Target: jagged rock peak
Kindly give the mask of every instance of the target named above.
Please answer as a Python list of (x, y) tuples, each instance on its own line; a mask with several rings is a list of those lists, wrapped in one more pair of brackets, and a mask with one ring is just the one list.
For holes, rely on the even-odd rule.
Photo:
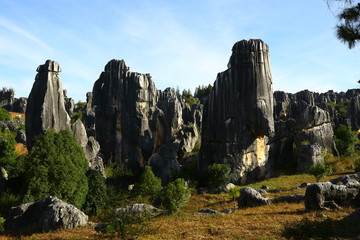
[(269, 60), (268, 56), (269, 48), (267, 44), (265, 43), (260, 39), (251, 39), (247, 40), (242, 40), (235, 43), (232, 49), (232, 54), (229, 60), (228, 68), (234, 67), (240, 64), (249, 63), (264, 63), (264, 62)]
[(38, 66), (37, 71), (38, 72), (60, 72), (62, 71), (58, 62), (51, 60), (46, 60), (45, 64), (41, 65)]
[(123, 59), (120, 60), (116, 59), (111, 59), (106, 65), (104, 69), (105, 72), (112, 71), (122, 70), (125, 71), (129, 71), (130, 68), (128, 67)]

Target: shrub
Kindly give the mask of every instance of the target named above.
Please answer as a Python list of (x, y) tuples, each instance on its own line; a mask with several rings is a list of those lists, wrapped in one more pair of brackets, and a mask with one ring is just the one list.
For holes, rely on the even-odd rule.
[(2, 217), (0, 217), (0, 233), (4, 231), (4, 227), (5, 219)]
[(238, 186), (236, 186), (234, 187), (230, 189), (229, 189), (228, 193), (229, 195), (232, 199), (232, 201), (236, 201), (234, 200), (240, 196), (240, 187)]
[(117, 237), (123, 240), (133, 239), (137, 239), (137, 237), (143, 235), (147, 230), (149, 225), (150, 217), (148, 216), (140, 216), (140, 215), (125, 211), (116, 211), (115, 209), (109, 217), (105, 218), (102, 225), (100, 225), (100, 231), (104, 233), (116, 233)]
[(208, 168), (207, 177), (207, 183), (208, 187), (212, 188), (216, 188), (224, 186), (229, 183), (232, 177), (231, 173), (231, 169), (230, 165), (226, 164), (221, 164), (213, 163), (215, 164), (211, 164)]
[(105, 207), (107, 203), (107, 188), (105, 182), (105, 178), (101, 175), (100, 171), (90, 170), (86, 173), (86, 175), (88, 179), (88, 194), (87, 194), (85, 203), (83, 208), (85, 212), (91, 215), (96, 215), (105, 208)]
[(11, 121), (12, 119), (10, 114), (6, 109), (2, 108), (0, 108), (0, 121)]
[(186, 183), (183, 178), (179, 178), (174, 181), (169, 183), (163, 191), (160, 196), (161, 202), (164, 208), (165, 207), (169, 212), (173, 213), (179, 210), (179, 209), (184, 203), (188, 201), (191, 195), (191, 193)]
[(4, 167), (10, 173), (16, 169), (16, 159), (18, 155), (17, 154), (15, 150), (15, 148), (16, 142), (15, 137), (9, 130), (5, 129), (4, 131), (0, 133), (0, 166)]
[(331, 172), (331, 166), (320, 163), (317, 163), (309, 168), (309, 173), (315, 177), (317, 181), (318, 183), (320, 179), (324, 177)]
[(21, 197), (17, 195), (10, 193), (6, 192), (2, 194), (2, 195), (0, 198), (0, 216), (3, 217), (7, 217), (10, 208), (21, 204)]
[(79, 111), (75, 113), (71, 116), (71, 120), (70, 123), (73, 124), (78, 120), (82, 120), (82, 111)]
[(74, 205), (80, 209), (85, 201), (88, 190), (88, 182), (85, 174), (88, 168), (88, 163), (85, 158), (83, 150), (71, 132), (67, 130), (63, 130), (58, 133), (52, 130), (46, 132), (43, 136), (39, 137), (36, 142), (30, 153), (26, 158), (26, 174), (24, 202), (30, 202), (42, 199), (49, 196), (56, 196), (64, 201)]
[(134, 190), (134, 192), (137, 196), (141, 196), (145, 197), (147, 196), (151, 198), (149, 199), (154, 199), (160, 192), (162, 190), (161, 179), (155, 176), (150, 166), (146, 166), (143, 173), (141, 175), (139, 179), (139, 182), (135, 185)]
[(349, 156), (355, 153), (355, 145), (356, 145), (358, 141), (357, 134), (350, 129), (352, 128), (340, 124), (338, 128), (335, 131), (336, 140), (335, 140), (338, 151), (341, 156)]

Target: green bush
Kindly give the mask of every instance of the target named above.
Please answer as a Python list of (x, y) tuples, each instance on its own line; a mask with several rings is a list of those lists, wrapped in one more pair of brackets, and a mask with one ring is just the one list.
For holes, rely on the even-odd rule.
[(118, 238), (123, 239), (121, 240), (136, 239), (148, 231), (149, 222), (150, 220), (150, 216), (140, 216), (140, 215), (125, 211), (117, 211), (115, 210), (107, 217), (103, 220), (99, 230), (104, 233), (116, 234)]
[(230, 182), (232, 177), (231, 173), (231, 169), (230, 165), (226, 164), (221, 164), (213, 163), (208, 167), (207, 176), (207, 186), (213, 189), (224, 186)]
[(338, 128), (335, 131), (336, 141), (335, 139), (337, 149), (338, 149), (340, 155), (343, 156), (350, 156), (355, 153), (355, 146), (358, 142), (357, 134), (350, 129), (352, 128), (340, 124)]
[(17, 195), (10, 193), (6, 192), (2, 194), (0, 198), (0, 217), (7, 217), (9, 211), (11, 207), (17, 206), (21, 204), (21, 197), (18, 195)]
[(31, 202), (42, 199), (49, 196), (56, 196), (64, 201), (74, 205), (80, 209), (85, 201), (88, 190), (88, 185), (87, 178), (85, 174), (88, 168), (88, 163), (85, 158), (83, 150), (71, 132), (67, 130), (63, 130), (58, 133), (52, 130), (46, 132), (43, 136), (39, 137), (36, 142), (30, 153), (26, 158), (25, 194), (24, 198), (24, 202)]
[(11, 116), (7, 110), (3, 108), (0, 108), (0, 121), (10, 121), (12, 120)]
[(162, 190), (161, 179), (155, 176), (150, 166), (146, 166), (143, 173), (141, 175), (138, 182), (135, 186), (134, 188), (134, 192), (137, 196), (150, 197), (151, 200), (155, 198), (160, 192)]
[(82, 111), (79, 111), (75, 113), (71, 116), (71, 120), (70, 123), (73, 124), (78, 120), (82, 120)]
[(100, 171), (90, 170), (86, 173), (86, 175), (88, 179), (88, 193), (83, 208), (86, 213), (92, 215), (96, 215), (104, 209), (107, 203), (107, 187), (105, 183), (105, 178), (101, 175)]
[(5, 219), (2, 217), (0, 217), (0, 233), (4, 231), (4, 227)]
[(9, 173), (15, 171), (16, 167), (16, 159), (19, 155), (15, 152), (15, 148), (16, 142), (15, 137), (8, 129), (4, 130), (0, 133), (0, 166), (4, 167)]
[(317, 163), (309, 168), (309, 174), (313, 175), (316, 179), (318, 183), (320, 179), (324, 177), (328, 174), (331, 173), (331, 166), (320, 163)]
[(186, 183), (183, 178), (179, 178), (174, 181), (169, 183), (166, 187), (162, 192), (160, 196), (161, 202), (164, 208), (165, 207), (169, 212), (173, 213), (179, 210), (182, 205), (188, 201), (191, 195), (191, 193)]

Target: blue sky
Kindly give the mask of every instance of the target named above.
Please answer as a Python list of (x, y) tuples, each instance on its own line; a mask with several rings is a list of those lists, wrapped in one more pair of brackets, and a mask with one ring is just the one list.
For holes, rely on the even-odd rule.
[(324, 0), (301, 0), (297, 1), (283, 0), (177, 0), (171, 1), (79, 0), (0, 0), (0, 87), (13, 87), (17, 97), (28, 96), (35, 78), (37, 66), (44, 63), (46, 59), (51, 59), (59, 62), (63, 70), (60, 75), (69, 97), (79, 100), (85, 100), (85, 94), (91, 90), (107, 62), (112, 59), (124, 59), (132, 71), (151, 74), (158, 89), (162, 90), (169, 87), (194, 90), (196, 86), (212, 84), (218, 72), (226, 70), (232, 47), (235, 42), (243, 39), (260, 38), (269, 45), (273, 79), (273, 89), (294, 93), (304, 89), (321, 92), (332, 89), (336, 91), (345, 91), (350, 88), (358, 88), (360, 76), (360, 45), (351, 50), (337, 40), (335, 34), (336, 16), (339, 6), (334, 4), (330, 10)]

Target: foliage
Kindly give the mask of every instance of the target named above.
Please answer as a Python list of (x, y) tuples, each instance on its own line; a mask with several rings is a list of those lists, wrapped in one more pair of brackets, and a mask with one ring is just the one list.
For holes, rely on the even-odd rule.
[(10, 208), (21, 204), (21, 197), (17, 195), (7, 192), (4, 193), (3, 192), (0, 198), (0, 217), (7, 217)]
[(180, 165), (182, 165), (181, 170), (177, 176), (179, 178), (184, 178), (185, 180), (189, 180), (195, 185), (197, 185), (199, 180), (199, 174), (197, 168), (197, 159), (194, 157), (190, 157), (189, 160), (185, 161), (187, 162)]
[(326, 165), (322, 163), (317, 163), (309, 168), (309, 174), (313, 175), (316, 179), (318, 183), (320, 179), (324, 177), (328, 174), (331, 173), (332, 170), (330, 165)]
[(348, 105), (350, 104), (350, 100), (346, 100), (348, 101), (341, 101), (336, 103), (331, 101), (327, 102), (327, 105), (335, 107), (336, 110), (340, 113), (343, 118), (347, 118), (348, 112)]
[(114, 166), (110, 166), (106, 168), (105, 167), (105, 172), (107, 177), (111, 178), (128, 177), (128, 178), (133, 177), (133, 173), (123, 165), (112, 165)]
[(202, 85), (195, 88), (194, 96), (199, 99), (203, 99), (208, 97), (209, 96), (211, 92), (213, 87), (212, 86), (210, 83), (208, 86), (206, 86)]
[(342, 172), (346, 170), (352, 170), (356, 164), (356, 160), (355, 156), (353, 157), (345, 157), (343, 156), (337, 157), (330, 153), (325, 152), (323, 153), (324, 159), (324, 161), (326, 165), (331, 165), (333, 173)]
[(229, 183), (232, 177), (230, 165), (226, 164), (222, 164), (212, 163), (208, 168), (207, 175), (206, 180), (207, 178), (207, 186), (213, 189), (224, 186)]
[(194, 104), (196, 104), (198, 100), (195, 98), (194, 97), (191, 92), (190, 90), (183, 90), (182, 95), (182, 97), (185, 101), (187, 103), (191, 106)]
[(83, 150), (71, 132), (67, 130), (63, 130), (58, 133), (50, 129), (42, 136), (38, 138), (32, 150), (26, 159), (26, 177), (24, 202), (32, 202), (50, 196), (56, 196), (61, 199), (80, 208), (85, 201), (88, 190), (88, 183), (85, 173), (88, 169), (88, 165)]
[(0, 217), (0, 233), (4, 231), (4, 227), (5, 219), (2, 217)]
[(134, 239), (142, 235), (148, 231), (148, 227), (150, 219), (150, 216), (140, 216), (140, 215), (125, 211), (118, 211), (114, 210), (111, 215), (103, 220), (103, 224), (101, 226), (101, 231), (105, 233), (116, 233), (117, 237), (123, 240)]
[(343, 9), (343, 10), (338, 16), (339, 21), (341, 22), (337, 27), (337, 36), (339, 40), (345, 43), (347, 43), (349, 48), (353, 48), (357, 44), (360, 39), (360, 2), (350, 7)]
[(88, 189), (89, 189), (87, 194), (85, 203), (83, 208), (85, 212), (92, 215), (96, 215), (104, 209), (107, 203), (107, 188), (105, 182), (105, 178), (101, 175), (100, 171), (90, 170), (86, 173), (86, 175), (88, 179)]
[(0, 121), (11, 121), (12, 119), (10, 114), (6, 109), (2, 108), (0, 108)]
[(234, 187), (230, 189), (229, 188), (228, 194), (232, 199), (232, 201), (236, 201), (234, 200), (240, 196), (240, 187), (238, 186), (236, 186)]
[(15, 150), (15, 148), (16, 142), (15, 137), (9, 130), (5, 129), (0, 134), (0, 166), (4, 167), (10, 173), (16, 170), (16, 159), (18, 155), (17, 154)]
[(334, 133), (335, 133), (336, 138), (335, 142), (340, 155), (343, 156), (349, 156), (355, 153), (355, 146), (358, 142), (357, 134), (350, 129), (352, 128), (340, 124)]
[(155, 176), (150, 166), (146, 166), (143, 173), (141, 175), (139, 179), (139, 182), (135, 185), (134, 190), (134, 192), (137, 196), (141, 196), (145, 197), (147, 196), (151, 198), (149, 199), (154, 199), (160, 192), (162, 190), (161, 179)]
[(170, 212), (173, 213), (178, 211), (182, 206), (182, 205), (188, 201), (191, 195), (191, 193), (186, 182), (182, 178), (178, 178), (168, 184), (161, 194), (160, 197), (162, 205)]
[(82, 112), (81, 110), (75, 113), (71, 116), (71, 120), (70, 123), (73, 124), (78, 120), (82, 120)]
[(78, 108), (81, 108), (85, 106), (86, 106), (86, 102), (83, 102), (79, 100), (76, 104), (77, 109)]

